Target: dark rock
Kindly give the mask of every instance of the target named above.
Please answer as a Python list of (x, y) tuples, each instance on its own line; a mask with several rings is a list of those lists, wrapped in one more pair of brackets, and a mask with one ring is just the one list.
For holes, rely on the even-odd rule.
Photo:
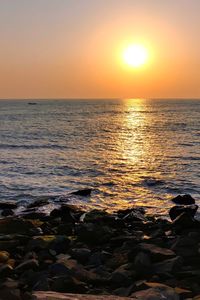
[(47, 249), (51, 249), (55, 251), (56, 251), (57, 254), (64, 252), (68, 249), (70, 242), (70, 240), (65, 236), (46, 235), (42, 236), (36, 236), (31, 239), (27, 246), (27, 248), (30, 252), (32, 250)]
[(17, 203), (13, 201), (2, 201), (4, 202), (0, 202), (0, 209), (16, 209), (17, 207)]
[(49, 198), (40, 198), (42, 199), (38, 199), (32, 203), (27, 206), (29, 208), (35, 208), (46, 205), (49, 203)]
[(50, 217), (53, 218), (61, 218), (62, 221), (68, 223), (73, 223), (75, 222), (75, 218), (72, 211), (70, 207), (66, 205), (62, 205), (60, 208), (56, 209), (55, 209), (50, 213)]
[(15, 272), (17, 273), (21, 273), (25, 271), (30, 269), (33, 270), (37, 270), (39, 266), (38, 261), (35, 259), (32, 259), (25, 261), (20, 264), (15, 268)]
[(191, 215), (185, 212), (182, 213), (175, 218), (172, 223), (172, 226), (176, 228), (177, 229), (181, 229), (194, 228), (198, 226), (199, 226), (199, 222), (195, 220), (194, 219)]
[(151, 261), (149, 256), (148, 254), (143, 252), (139, 252), (136, 256), (134, 260), (134, 269), (137, 273), (137, 274), (141, 275), (146, 274), (150, 274), (152, 271), (151, 265)]
[(121, 287), (115, 290), (114, 289), (114, 294), (121, 297), (127, 297), (131, 295), (135, 289), (135, 285), (133, 284), (127, 287)]
[(78, 224), (80, 225), (76, 226), (75, 231), (79, 240), (90, 244), (101, 244), (109, 241), (113, 233), (110, 227), (92, 223), (87, 223), (83, 224)]
[(10, 256), (9, 252), (5, 251), (0, 251), (0, 263), (6, 263), (8, 260)]
[(13, 269), (10, 265), (6, 264), (4, 264), (0, 266), (0, 278), (4, 278), (10, 276), (12, 274), (13, 270)]
[(186, 206), (175, 206), (170, 209), (169, 214), (172, 221), (177, 218), (177, 217), (183, 213), (184, 213), (193, 218), (197, 211), (198, 207), (197, 205), (188, 205)]
[(86, 263), (91, 255), (91, 250), (87, 248), (73, 248), (72, 250), (71, 248), (71, 253), (73, 258), (77, 259), (78, 261), (82, 263)]
[(4, 289), (0, 289), (0, 299), (3, 300), (22, 300), (21, 295), (21, 293), (19, 289), (14, 289), (2, 288)]
[(25, 220), (21, 218), (11, 217), (3, 219), (0, 220), (0, 234), (15, 234), (13, 233), (22, 234), (26, 234), (33, 235), (38, 233), (37, 225), (32, 222), (29, 220)]
[(55, 228), (55, 232), (56, 230), (57, 234), (61, 235), (65, 234), (63, 235), (72, 235), (73, 231), (73, 229), (72, 224), (68, 223), (63, 223), (59, 225)]
[(85, 196), (90, 196), (92, 191), (92, 189), (82, 189), (71, 193), (72, 195)]
[(50, 276), (52, 277), (66, 275), (71, 275), (71, 270), (62, 263), (56, 263), (51, 265), (50, 264), (48, 271)]
[(162, 248), (157, 246), (153, 244), (141, 243), (139, 246), (139, 247), (142, 251), (147, 253), (149, 254), (152, 261), (154, 262), (159, 261), (165, 259), (174, 257), (175, 255), (174, 251), (170, 250), (172, 249)]
[(1, 214), (2, 216), (7, 217), (5, 216), (10, 216), (14, 215), (14, 211), (12, 209), (6, 208), (8, 209), (4, 209)]
[(183, 260), (180, 256), (176, 256), (176, 257), (169, 259), (163, 261), (155, 264), (154, 267), (155, 272), (158, 274), (163, 274), (168, 273), (173, 274), (181, 270), (181, 269), (183, 265)]
[(185, 195), (179, 195), (171, 200), (176, 204), (181, 205), (190, 205), (195, 204), (195, 200), (191, 197), (192, 196), (187, 194)]
[(52, 290), (58, 292), (63, 293), (67, 292), (68, 293), (85, 293), (87, 290), (86, 284), (70, 276), (65, 275), (60, 277), (54, 278), (52, 286)]
[(159, 287), (151, 288), (133, 293), (131, 296), (131, 298), (139, 299), (144, 300), (152, 300), (163, 299), (174, 300), (178, 300), (180, 299), (178, 294), (176, 293), (174, 289), (165, 285), (160, 285)]

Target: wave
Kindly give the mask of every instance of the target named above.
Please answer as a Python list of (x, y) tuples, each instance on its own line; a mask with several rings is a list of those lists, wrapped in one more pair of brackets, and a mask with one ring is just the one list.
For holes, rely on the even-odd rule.
[(32, 145), (25, 145), (9, 144), (0, 144), (0, 149), (32, 149), (30, 150), (35, 149), (67, 149), (67, 146), (61, 145), (52, 144), (48, 145), (41, 145), (37, 144), (36, 146), (36, 144)]

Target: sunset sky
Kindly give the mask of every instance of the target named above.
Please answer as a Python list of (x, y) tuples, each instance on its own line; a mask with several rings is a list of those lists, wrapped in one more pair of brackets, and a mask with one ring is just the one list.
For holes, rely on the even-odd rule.
[[(176, 98), (183, 97), (200, 98), (200, 0), (13, 0), (0, 0), (0, 98), (103, 98), (108, 97), (127, 98), (131, 97), (154, 98)], [(126, 64), (123, 59), (123, 51), (132, 44), (141, 44), (148, 50), (148, 59), (143, 66), (135, 68)]]

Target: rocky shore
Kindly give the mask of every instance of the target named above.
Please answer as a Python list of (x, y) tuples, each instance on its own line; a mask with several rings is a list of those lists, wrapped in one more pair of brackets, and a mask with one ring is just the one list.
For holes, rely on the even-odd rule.
[[(0, 208), (3, 216), (0, 220), (0, 299), (4, 300), (57, 299), (118, 299), (117, 297), (136, 299), (200, 299), (200, 222), (194, 218), (198, 208), (190, 194), (171, 199), (175, 206), (170, 209), (169, 214), (171, 220), (146, 215), (143, 208), (134, 208), (117, 211), (111, 214), (105, 211), (95, 210), (88, 212), (82, 211), (76, 207), (63, 203), (60, 207), (51, 211), (50, 216), (40, 212), (38, 208), (48, 203), (48, 199), (42, 199), (30, 205), (20, 216), (16, 216), (13, 211), (16, 207), (16, 203), (0, 203)], [(90, 190), (77, 191), (85, 197)]]

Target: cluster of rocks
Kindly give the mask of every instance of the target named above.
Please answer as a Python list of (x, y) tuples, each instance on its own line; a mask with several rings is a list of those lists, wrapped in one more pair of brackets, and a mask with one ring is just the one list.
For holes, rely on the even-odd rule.
[[(170, 209), (169, 214), (171, 220), (146, 215), (143, 208), (135, 208), (123, 210), (110, 214), (105, 211), (95, 210), (88, 212), (81, 211), (75, 207), (65, 204), (54, 210), (48, 216), (34, 209), (44, 204), (44, 200), (38, 201), (30, 206), (24, 215), (18, 217), (14, 215), (0, 219), (0, 300), (18, 300), (42, 299), (40, 291), (64, 293), (95, 295), (114, 295), (121, 297), (129, 297), (135, 299), (200, 299), (200, 258), (200, 222), (194, 218), (198, 207), (190, 195), (178, 196), (172, 200), (176, 205)], [(4, 209), (11, 209), (9, 206)]]

